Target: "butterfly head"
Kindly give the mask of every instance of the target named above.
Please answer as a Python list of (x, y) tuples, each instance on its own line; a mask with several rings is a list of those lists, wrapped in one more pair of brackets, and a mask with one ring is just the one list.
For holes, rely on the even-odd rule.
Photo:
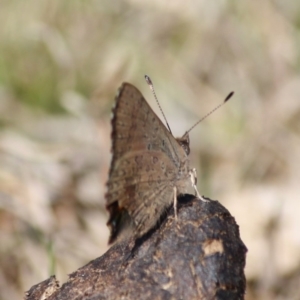
[(189, 155), (190, 151), (190, 144), (189, 135), (187, 131), (181, 138), (176, 138), (177, 141), (184, 150), (187, 156)]

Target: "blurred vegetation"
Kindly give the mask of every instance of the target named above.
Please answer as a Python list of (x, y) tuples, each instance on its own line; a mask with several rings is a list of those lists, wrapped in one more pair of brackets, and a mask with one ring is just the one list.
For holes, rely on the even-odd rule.
[(110, 159), (110, 113), (116, 91), (123, 81), (130, 82), (139, 88), (155, 111), (160, 115), (148, 87), (143, 78), (144, 74), (150, 75), (173, 132), (179, 136), (202, 116), (219, 103), (232, 89), (236, 95), (226, 106), (199, 125), (191, 133), (191, 165), (197, 167), (200, 193), (220, 201), (231, 211), (240, 226), (241, 236), (249, 250), (246, 269), (248, 284), (246, 299), (300, 299), (298, 284), (300, 279), (300, 237), (299, 232), (300, 192), (299, 188), (300, 168), (300, 34), (300, 2), (292, 0), (282, 1), (233, 1), (117, 1), (1, 0), (0, 5), (0, 227), (0, 299), (21, 299), (24, 291), (55, 273), (61, 283), (65, 281), (68, 274), (106, 251), (108, 234), (104, 195)]

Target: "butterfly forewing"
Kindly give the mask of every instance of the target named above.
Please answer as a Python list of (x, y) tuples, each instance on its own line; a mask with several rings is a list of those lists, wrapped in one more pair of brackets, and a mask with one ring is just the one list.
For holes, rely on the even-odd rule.
[(114, 227), (123, 226), (119, 221), (121, 215), (125, 210), (132, 219), (136, 236), (141, 236), (152, 228), (157, 222), (164, 210), (173, 202), (174, 194), (173, 186), (176, 186), (179, 192), (183, 191), (188, 182), (188, 163), (187, 154), (152, 110), (140, 92), (132, 85), (124, 82), (116, 98), (116, 105), (113, 111), (112, 128), (113, 154), (108, 183), (108, 191), (106, 195), (108, 209), (110, 213), (108, 224), (111, 228), (111, 243), (120, 229)]

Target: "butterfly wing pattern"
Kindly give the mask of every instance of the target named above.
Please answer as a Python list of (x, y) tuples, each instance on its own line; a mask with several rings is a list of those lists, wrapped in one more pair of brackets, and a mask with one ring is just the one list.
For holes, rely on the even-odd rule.
[(179, 194), (184, 193), (190, 181), (188, 156), (189, 152), (189, 144), (188, 135), (176, 140), (153, 111), (144, 98), (139, 90), (132, 85), (124, 82), (116, 97), (116, 103), (113, 110), (112, 129), (112, 159), (107, 186), (106, 201), (106, 206), (110, 214), (108, 224), (111, 232), (109, 243), (115, 242), (123, 224), (123, 215), (129, 216), (133, 227), (135, 236), (140, 237), (154, 227), (163, 213), (174, 202), (174, 186)]

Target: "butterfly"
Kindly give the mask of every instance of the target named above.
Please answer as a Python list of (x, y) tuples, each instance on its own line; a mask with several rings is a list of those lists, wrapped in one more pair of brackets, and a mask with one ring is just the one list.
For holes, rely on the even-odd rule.
[(196, 187), (196, 178), (195, 169), (190, 169), (188, 156), (190, 152), (188, 131), (180, 138), (175, 138), (167, 127), (161, 121), (151, 108), (139, 90), (129, 83), (123, 83), (119, 90), (115, 100), (115, 106), (113, 110), (112, 127), (112, 158), (107, 185), (106, 202), (106, 207), (109, 212), (109, 219), (107, 223), (110, 229), (109, 243), (113, 243), (119, 236), (125, 223), (129, 222), (135, 237), (141, 237), (156, 225), (161, 216), (173, 202), (176, 218), (177, 216), (177, 195), (184, 194), (191, 183), (194, 188), (197, 197), (206, 202), (199, 194)]

